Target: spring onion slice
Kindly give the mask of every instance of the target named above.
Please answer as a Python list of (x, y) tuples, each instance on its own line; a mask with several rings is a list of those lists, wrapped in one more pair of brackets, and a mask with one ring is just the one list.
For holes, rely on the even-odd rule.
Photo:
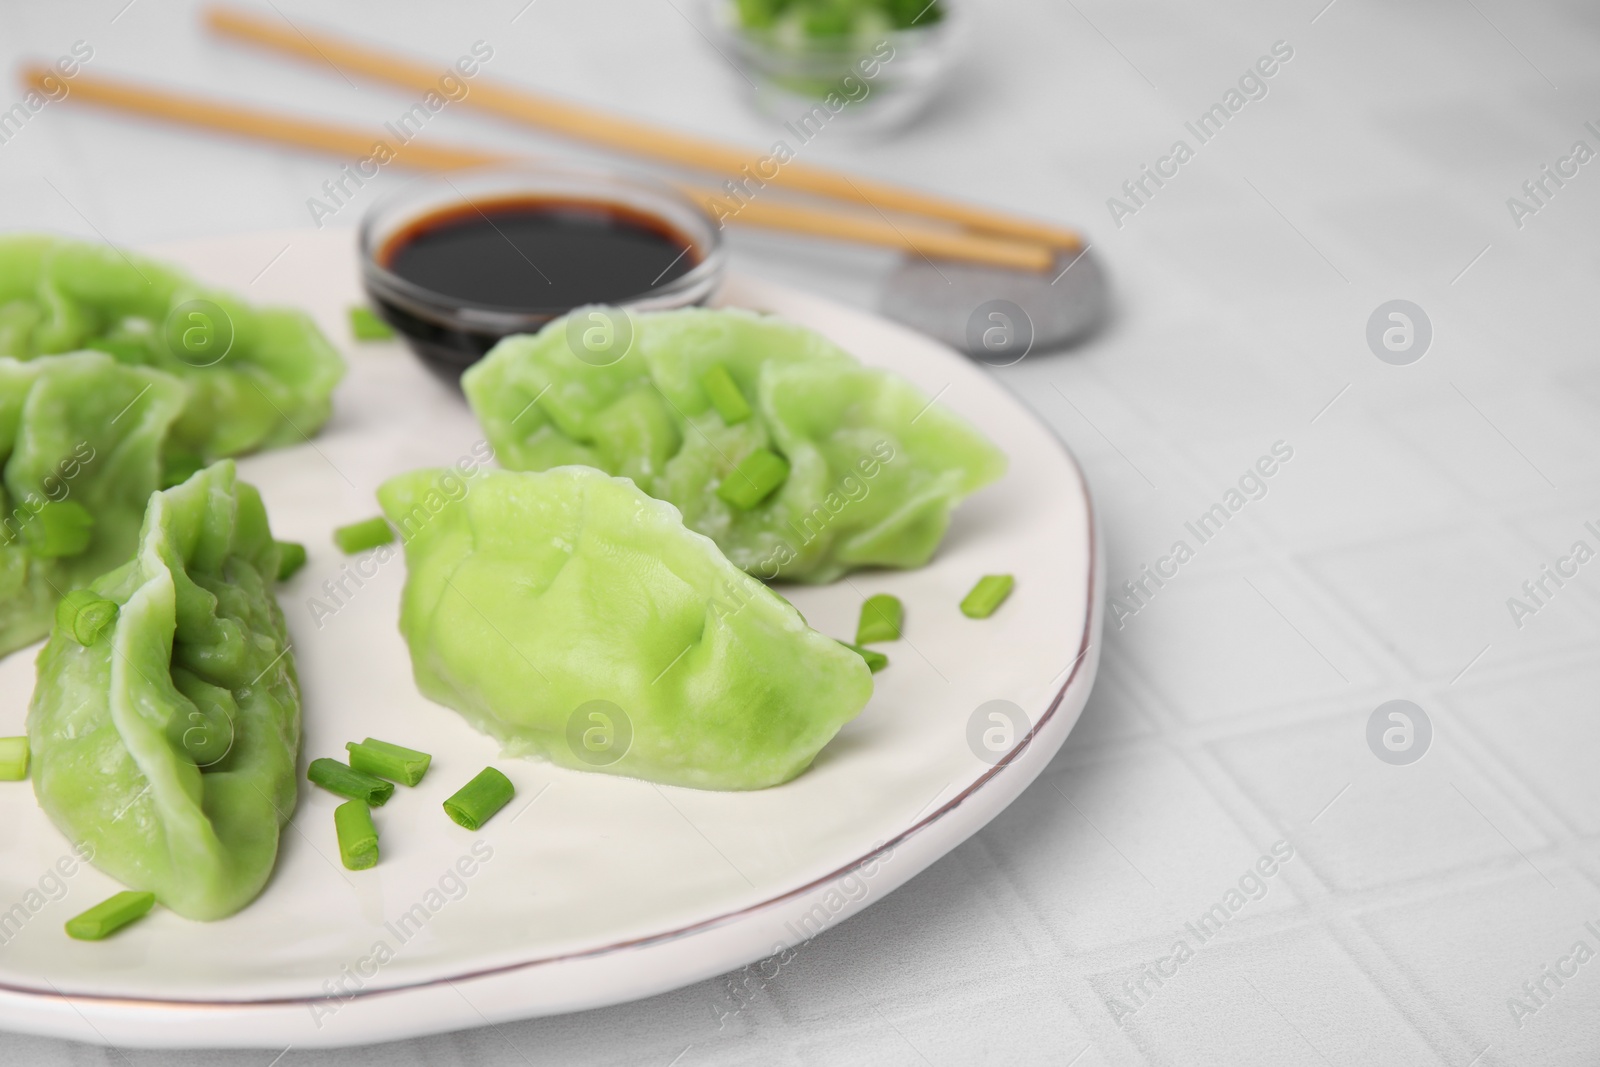
[(724, 477), (717, 490), (718, 497), (739, 510), (750, 510), (759, 504), (787, 480), (790, 469), (788, 463), (778, 454), (763, 448), (752, 452)]
[(432, 756), (428, 754), (369, 737), (363, 742), (348, 742), (349, 764), (354, 770), (411, 786), (419, 784), (429, 768)]
[(358, 306), (349, 308), (349, 318), (352, 335), (359, 341), (378, 341), (391, 339), (395, 336), (392, 328), (369, 308)]
[(301, 569), (307, 562), (307, 551), (304, 545), (297, 542), (285, 541), (278, 541), (277, 544), (280, 551), (279, 564), (276, 577), (279, 582), (286, 581)]
[(28, 738), (24, 736), (0, 738), (0, 781), (19, 781), (27, 779), (28, 773), (30, 748)]
[(55, 620), (59, 629), (81, 645), (88, 646), (94, 644), (109, 628), (118, 616), (119, 608), (117, 604), (87, 589), (78, 589), (67, 594), (57, 605)]
[(331, 758), (319, 758), (311, 762), (307, 775), (309, 781), (335, 794), (354, 800), (360, 800), (373, 807), (382, 806), (390, 797), (395, 789), (393, 784), (366, 773), (354, 770), (345, 764)]
[(66, 922), (65, 927), (67, 934), (75, 940), (98, 941), (107, 937), (147, 914), (156, 902), (152, 892), (122, 891)]
[(899, 598), (886, 594), (879, 594), (867, 598), (862, 604), (855, 641), (855, 645), (899, 640), (902, 632), (903, 606)]
[(362, 800), (350, 800), (335, 809), (335, 826), (342, 864), (349, 870), (363, 870), (373, 868), (379, 860), (379, 849), (378, 838), (369, 806)]
[(366, 520), (337, 528), (334, 532), (334, 542), (346, 554), (355, 554), (385, 544), (391, 543), (394, 539), (394, 531), (383, 516), (376, 516)]
[(885, 654), (854, 644), (842, 642), (838, 642), (853, 651), (863, 658), (872, 673), (876, 673), (889, 665), (889, 659)]
[(716, 364), (699, 379), (714, 406), (726, 424), (733, 425), (747, 420), (752, 415), (752, 410), (737, 384), (724, 366)]
[(960, 604), (960, 610), (970, 618), (979, 619), (988, 618), (1007, 599), (1014, 585), (1014, 576), (1007, 574), (1002, 575), (988, 575), (981, 578)]
[(514, 787), (505, 775), (493, 767), (487, 767), (443, 804), (444, 810), (455, 823), (469, 830), (477, 830), (507, 804), (514, 796)]

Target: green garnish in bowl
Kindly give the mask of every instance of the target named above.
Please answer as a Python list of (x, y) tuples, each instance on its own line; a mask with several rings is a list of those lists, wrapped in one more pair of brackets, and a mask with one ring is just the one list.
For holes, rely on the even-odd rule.
[(945, 17), (943, 0), (735, 0), (733, 6), (740, 24), (748, 29), (800, 34), (809, 38), (837, 38), (932, 26)]

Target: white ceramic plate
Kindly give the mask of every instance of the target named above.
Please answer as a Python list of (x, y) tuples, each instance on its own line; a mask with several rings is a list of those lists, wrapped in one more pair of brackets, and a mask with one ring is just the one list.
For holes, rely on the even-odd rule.
[[(161, 910), (106, 943), (73, 943), (62, 922), (121, 887), (95, 869), (70, 863), (68, 844), (36, 806), (27, 783), (0, 785), (0, 1028), (127, 1046), (300, 1047), (364, 1043), (612, 1004), (680, 987), (792, 947), (882, 897), (985, 825), (1040, 772), (1075, 723), (1096, 672), (1102, 563), (1087, 489), (1070, 454), (1021, 404), (959, 355), (902, 327), (767, 283), (730, 278), (719, 301), (779, 313), (825, 333), (869, 364), (894, 369), (979, 426), (1011, 457), (1009, 475), (964, 504), (933, 563), (915, 572), (863, 573), (825, 588), (784, 588), (815, 628), (849, 638), (864, 594), (892, 592), (906, 604), (907, 639), (892, 646), (871, 703), (795, 782), (757, 793), (703, 793), (500, 757), (493, 742), (417, 693), (396, 620), (405, 564), (344, 557), (330, 544), (331, 528), (377, 513), (372, 490), (389, 474), (467, 456), (480, 434), (463, 401), (397, 344), (351, 344), (345, 310), (361, 301), (353, 242), (345, 232), (292, 232), (220, 240), (159, 250), (211, 283), (310, 310), (350, 359), (332, 423), (312, 443), (243, 460), (242, 473), (262, 490), (277, 536), (307, 544), (311, 563), (280, 591), (306, 700), (304, 762), (370, 734), (434, 752), (432, 772), (418, 789), (403, 789), (378, 813), (384, 861), (360, 874), (339, 867), (332, 815), (337, 798), (305, 784), (273, 878), (258, 901), (228, 920), (202, 925)], [(488, 763), (502, 767), (518, 788), (513, 803), (478, 834), (456, 827), (440, 810), (442, 800)], [(34, 659), (26, 650), (0, 662), (0, 736), (23, 733)], [(1017, 590), (992, 619), (966, 620), (956, 606), (978, 576), (1014, 572)], [(1010, 700), (1031, 723), (982, 759), (969, 739), (997, 727), (981, 704)]]

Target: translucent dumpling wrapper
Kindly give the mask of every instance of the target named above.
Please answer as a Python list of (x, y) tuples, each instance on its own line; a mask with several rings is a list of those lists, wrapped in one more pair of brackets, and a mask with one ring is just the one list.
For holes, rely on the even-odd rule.
[(282, 613), (272, 592), (279, 556), (259, 494), (237, 478), (232, 461), (223, 461), (152, 497), (133, 560), (93, 581), (89, 589), (119, 606), (113, 623), (86, 646), (58, 624), (38, 660), (38, 679), (28, 719), (34, 789), (42, 808), (75, 846), (86, 847), (95, 865), (132, 889), (153, 892), (162, 904), (188, 919), (213, 920), (235, 913), (259, 895), (274, 867), (281, 830), (295, 807), (301, 725), (299, 689)]
[[(127, 366), (102, 353), (89, 352), (21, 362), (0, 357), (0, 538), (0, 655), (30, 644), (47, 635), (59, 598), (133, 557), (149, 496), (161, 487), (163, 441), (183, 409), (189, 391), (177, 379), (149, 368)], [(88, 524), (86, 537), (52, 545), (46, 533), (63, 516)]]
[(675, 508), (645, 495), (633, 483), (590, 468), (564, 466), (541, 474), (483, 470), (465, 483), (450, 471), (416, 471), (387, 481), (377, 495), (404, 542), (408, 573), (400, 618), (420, 690), (495, 738), (513, 755), (537, 755), (564, 766), (705, 789), (758, 789), (787, 781), (806, 769), (826, 743), (866, 705), (874, 687), (869, 669), (858, 654), (808, 627), (795, 608), (731, 564), (710, 540), (685, 528)]
[(345, 371), (341, 357), (308, 316), (288, 308), (255, 308), (231, 294), (203, 287), (174, 268), (101, 244), (43, 236), (0, 236), (0, 355), (22, 360), (85, 349), (100, 349), (126, 364), (152, 366), (182, 379), (189, 387), (188, 401), (173, 431), (170, 450), (209, 459), (298, 443), (317, 431), (330, 416), (332, 392)]
[[(534, 334), (507, 338), (463, 376), (463, 386), (502, 467), (538, 471), (565, 464), (584, 464), (634, 480), (645, 492), (678, 506), (688, 527), (712, 538), (738, 567), (761, 578), (825, 583), (862, 566), (919, 567), (929, 561), (947, 530), (952, 510), (962, 499), (1004, 474), (1005, 456), (969, 424), (898, 375), (865, 367), (822, 336), (786, 321), (743, 311), (695, 309), (626, 316), (614, 309), (584, 308)], [(753, 508), (731, 505), (718, 490), (746, 458), (762, 449), (779, 455), (788, 465), (787, 478)], [(751, 411), (731, 423), (715, 405), (706, 378), (725, 372)]]

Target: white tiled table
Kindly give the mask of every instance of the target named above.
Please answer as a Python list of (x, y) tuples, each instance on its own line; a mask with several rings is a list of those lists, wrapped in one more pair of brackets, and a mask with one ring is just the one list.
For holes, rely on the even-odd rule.
[[(1080, 726), (1050, 771), (988, 829), (890, 898), (806, 946), (772, 982), (726, 978), (611, 1010), (344, 1053), (118, 1053), (7, 1035), (0, 1062), (62, 1064), (873, 1063), (1590, 1065), (1600, 1060), (1600, 960), (1586, 963), (1518, 1026), (1507, 1001), (1570, 950), (1600, 915), (1600, 561), (1588, 564), (1518, 629), (1505, 600), (1600, 521), (1600, 376), (1595, 322), (1600, 161), (1586, 165), (1518, 230), (1505, 201), (1600, 123), (1600, 14), (1583, 2), (1195, 4), (1001, 0), (981, 5), (971, 55), (931, 115), (901, 138), (863, 145), (820, 137), (811, 158), (1085, 224), (1118, 282), (1122, 313), (1113, 331), (1070, 356), (1033, 356), (999, 374), (1069, 441), (1086, 466), (1105, 522), (1113, 587), (1153, 562), (1277, 440), (1294, 456), (1122, 629), (1108, 628), (1101, 679)], [(52, 105), (0, 150), (0, 228), (49, 227), (134, 244), (301, 225), (329, 163)], [(686, 20), (686, 0), (496, 0), (479, 6), (391, 3), (383, 20), (348, 5), (287, 5), (285, 11), (448, 59), (482, 37), (497, 49), (490, 73), (757, 147), (772, 133), (735, 101), (735, 80)], [(205, 40), (187, 3), (109, 1), (0, 11), (0, 58), (58, 55), (80, 38), (94, 45), (93, 71), (131, 73), (373, 123), (391, 116), (399, 97)], [(1105, 204), (1280, 39), (1295, 56), (1119, 230)], [(871, 307), (890, 261), (884, 256), (739, 236), (734, 266)], [(1422, 305), (1436, 333), (1426, 358), (1403, 368), (1379, 362), (1363, 339), (1368, 315), (1394, 297)], [(1432, 749), (1409, 767), (1381, 763), (1364, 740), (1368, 715), (1394, 697), (1415, 701), (1432, 717)], [(1282, 840), (1294, 854), (1204, 943), (1187, 930)], [(536, 148), (539, 139), (454, 109), (428, 135)], [(1182, 937), (1194, 952), (1145, 997), (1125, 991)], [(1111, 997), (1137, 1009), (1116, 1020)]]

